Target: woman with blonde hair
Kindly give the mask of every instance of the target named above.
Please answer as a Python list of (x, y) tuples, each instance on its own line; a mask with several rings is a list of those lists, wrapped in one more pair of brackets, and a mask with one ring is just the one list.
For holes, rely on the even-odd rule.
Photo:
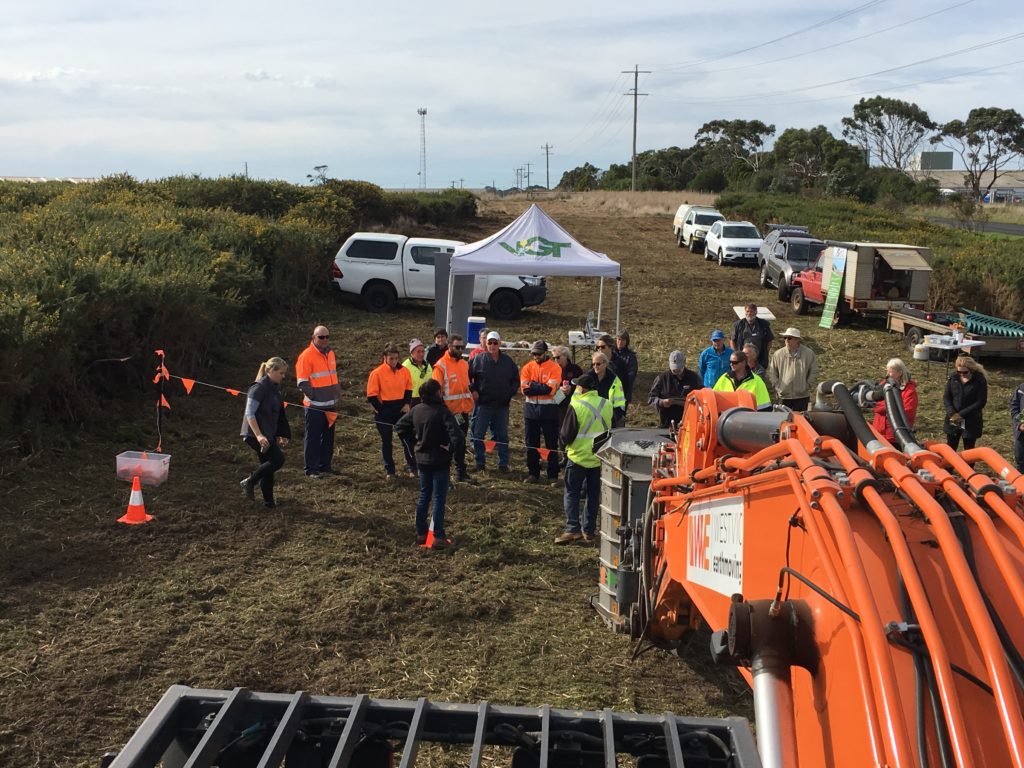
[[(918, 406), (918, 396), (916, 384), (912, 379), (910, 372), (904, 361), (898, 358), (893, 358), (886, 363), (886, 379), (881, 380), (880, 384), (891, 383), (900, 394), (907, 421), (907, 426), (913, 427)], [(895, 440), (895, 433), (891, 422), (888, 418), (886, 405), (884, 400), (875, 405), (872, 426), (882, 437), (891, 442)]]
[(967, 355), (961, 355), (956, 359), (954, 372), (947, 381), (943, 398), (945, 410), (944, 431), (947, 437), (947, 444), (956, 450), (962, 437), (965, 450), (974, 448), (977, 440), (981, 435), (983, 430), (983, 410), (987, 402), (988, 389), (986, 369), (973, 358)]
[(260, 485), (265, 507), (272, 508), (276, 506), (274, 495), (274, 473), (284, 465), (283, 449), (291, 437), (290, 429), (285, 412), (283, 396), (279, 388), (288, 369), (288, 363), (280, 357), (272, 357), (260, 365), (255, 382), (248, 390), (241, 434), (243, 441), (256, 452), (260, 463), (256, 470), (240, 483), (243, 491), (249, 499), (253, 499), (256, 485)]

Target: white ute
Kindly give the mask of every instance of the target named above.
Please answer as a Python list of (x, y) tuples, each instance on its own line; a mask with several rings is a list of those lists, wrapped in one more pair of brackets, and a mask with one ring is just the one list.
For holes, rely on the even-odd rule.
[[(339, 291), (360, 296), (367, 311), (379, 313), (393, 311), (399, 299), (417, 299), (434, 300), (434, 260), (438, 253), (452, 253), (461, 242), (452, 240), (408, 237), (396, 234), (358, 232), (349, 237), (340, 249), (331, 268), (332, 282)], [(472, 302), (489, 305), (488, 314), (498, 320), (513, 319), (524, 307), (538, 305), (546, 299), (546, 281), (543, 277), (527, 276), (476, 275)]]

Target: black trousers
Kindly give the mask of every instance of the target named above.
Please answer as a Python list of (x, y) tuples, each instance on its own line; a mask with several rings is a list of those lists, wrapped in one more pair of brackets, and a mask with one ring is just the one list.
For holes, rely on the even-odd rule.
[(547, 475), (550, 480), (558, 479), (560, 459), (560, 455), (557, 451), (558, 447), (559, 422), (555, 419), (538, 419), (526, 418), (525, 423), (525, 440), (527, 447), (527, 466), (529, 474), (534, 477), (540, 477), (541, 454), (536, 450), (539, 446), (543, 434), (545, 448), (549, 449), (547, 464)]
[[(958, 432), (956, 435), (946, 434), (947, 445), (956, 450), (961, 438), (962, 432)], [(969, 438), (965, 436), (963, 438), (964, 450), (974, 449), (978, 438)]]
[(782, 405), (796, 412), (802, 412), (807, 410), (809, 403), (809, 395), (808, 397), (796, 398), (781, 398), (780, 400)]
[(243, 438), (245, 443), (256, 452), (260, 462), (259, 466), (250, 476), (251, 482), (259, 484), (265, 502), (274, 502), (274, 473), (282, 467), (285, 462), (283, 451), (276, 441), (272, 441), (265, 452), (255, 438), (250, 435)]
[[(396, 408), (383, 408), (375, 416), (375, 424), (381, 439), (381, 452), (384, 465), (387, 474), (395, 474), (396, 470), (393, 454), (394, 425), (403, 415), (400, 407)], [(412, 471), (416, 471), (416, 463), (412, 447), (409, 443), (399, 438), (407, 468)]]

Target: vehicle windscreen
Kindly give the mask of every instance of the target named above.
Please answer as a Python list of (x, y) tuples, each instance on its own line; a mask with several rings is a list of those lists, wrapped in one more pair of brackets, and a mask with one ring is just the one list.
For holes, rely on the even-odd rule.
[(695, 223), (699, 225), (704, 225), (709, 226), (720, 220), (724, 220), (724, 216), (715, 214), (697, 214), (695, 217)]
[(737, 239), (760, 239), (760, 235), (756, 228), (752, 226), (728, 226), (723, 228), (723, 237)]
[(802, 269), (810, 266), (815, 263), (825, 247), (825, 243), (791, 242), (787, 252), (787, 259), (794, 267)]

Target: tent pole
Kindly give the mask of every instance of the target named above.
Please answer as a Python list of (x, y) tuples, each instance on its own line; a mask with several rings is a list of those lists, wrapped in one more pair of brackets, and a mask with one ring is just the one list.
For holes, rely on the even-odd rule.
[(597, 310), (597, 317), (596, 321), (595, 328), (600, 329), (601, 327), (601, 318), (603, 294), (603, 290), (604, 276), (600, 277), (599, 292), (599, 298)]
[(451, 329), (452, 316), (453, 312), (453, 292), (454, 274), (449, 270), (448, 292), (447, 299), (446, 319), (445, 326), (446, 332), (450, 333)]
[(617, 278), (616, 305), (616, 311), (615, 330), (617, 336), (621, 330), (620, 323), (621, 299), (621, 276)]

